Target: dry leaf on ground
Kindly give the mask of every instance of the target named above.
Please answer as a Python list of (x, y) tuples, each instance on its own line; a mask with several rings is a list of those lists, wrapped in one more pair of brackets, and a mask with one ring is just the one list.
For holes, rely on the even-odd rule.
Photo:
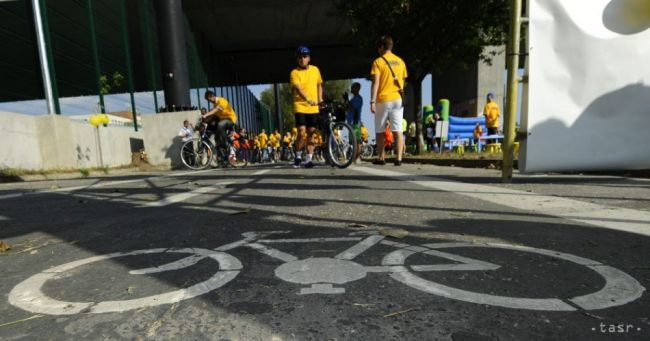
[(3, 241), (0, 240), (0, 252), (5, 252), (11, 249), (11, 246), (7, 243)]
[(403, 229), (380, 229), (379, 232), (381, 235), (389, 237), (399, 238), (399, 239), (403, 238), (409, 234), (409, 232)]

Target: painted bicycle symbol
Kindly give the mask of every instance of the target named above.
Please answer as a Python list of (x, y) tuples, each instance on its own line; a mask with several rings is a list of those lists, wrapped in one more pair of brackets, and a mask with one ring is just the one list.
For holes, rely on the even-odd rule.
[[(264, 239), (271, 235), (284, 234), (291, 231), (271, 231), (267, 232), (248, 232), (243, 234), (244, 239), (211, 250), (194, 248), (173, 249), (159, 248), (114, 253), (82, 259), (51, 268), (28, 278), (14, 287), (9, 296), (9, 301), (12, 305), (31, 312), (54, 315), (117, 312), (165, 304), (170, 304), (195, 297), (219, 288), (236, 278), (243, 268), (241, 261), (225, 252), (241, 247), (248, 247), (283, 262), (275, 271), (275, 276), (282, 280), (302, 285), (299, 294), (345, 294), (344, 284), (365, 278), (368, 273), (386, 273), (394, 279), (412, 288), (431, 294), (467, 302), (519, 309), (552, 311), (597, 310), (623, 305), (641, 297), (645, 289), (637, 280), (622, 271), (602, 263), (562, 252), (525, 246), (490, 243), (477, 244), (448, 242), (413, 245), (388, 240), (383, 236), (371, 233), (353, 233), (346, 237), (297, 239)], [(592, 270), (604, 278), (605, 284), (600, 290), (586, 295), (563, 299), (553, 298), (525, 298), (493, 295), (454, 288), (420, 277), (418, 273), (441, 271), (488, 271), (500, 269), (499, 265), (446, 252), (448, 249), (476, 247), (502, 249), (533, 253), (574, 263)], [(97, 302), (71, 302), (58, 300), (47, 296), (42, 290), (46, 282), (66, 277), (66, 272), (82, 266), (114, 258), (161, 253), (186, 254), (190, 256), (160, 266), (130, 271), (130, 275), (143, 275), (181, 269), (191, 266), (206, 258), (218, 262), (219, 270), (206, 280), (188, 287), (160, 294), (135, 299)], [(335, 256), (302, 259), (269, 246), (273, 244), (347, 242), (358, 242)], [(353, 261), (358, 256), (378, 244), (390, 246), (397, 249), (384, 256), (381, 265), (365, 266)], [(405, 265), (407, 258), (417, 254), (422, 254), (450, 260), (452, 264)]]

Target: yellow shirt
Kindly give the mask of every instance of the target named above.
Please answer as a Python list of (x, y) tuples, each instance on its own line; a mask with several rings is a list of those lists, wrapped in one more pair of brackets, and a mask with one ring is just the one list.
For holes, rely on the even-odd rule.
[(500, 111), (498, 104), (494, 102), (490, 102), (485, 105), (484, 110), (484, 114), (486, 117), (486, 126), (490, 128), (497, 128), (499, 127), (499, 123)]
[(255, 139), (254, 142), (255, 147), (257, 147), (259, 149), (261, 145), (258, 139)]
[(279, 147), (279, 140), (277, 139), (275, 134), (270, 134), (268, 142), (268, 146), (275, 148)]
[(407, 76), (406, 66), (403, 60), (391, 52), (386, 52), (383, 56), (390, 64), (399, 84), (399, 88), (392, 75), (390, 68), (384, 59), (380, 57), (374, 60), (372, 64), (370, 74), (373, 75), (379, 75), (379, 86), (376, 101), (379, 103), (396, 100), (401, 98), (399, 91), (400, 88), (404, 89), (404, 81)]
[(273, 134), (278, 141), (281, 141), (282, 139), (282, 137), (280, 133), (279, 132), (277, 133), (273, 133)]
[(297, 68), (291, 71), (290, 78), (290, 83), (292, 87), (293, 97), (293, 105), (294, 113), (313, 114), (319, 113), (318, 105), (309, 105), (308, 103), (293, 87), (300, 87), (309, 100), (316, 102), (319, 100), (318, 95), (318, 85), (323, 83), (319, 69), (315, 66), (309, 65), (307, 69)]
[(226, 99), (222, 97), (217, 97), (217, 99), (215, 105), (220, 107), (224, 110), (217, 112), (217, 114), (220, 120), (228, 119), (234, 123), (238, 122), (237, 121), (237, 116), (234, 110)]
[(286, 144), (291, 144), (292, 140), (292, 137), (290, 136), (286, 136), (283, 138), (283, 142)]
[(265, 133), (261, 133), (258, 135), (258, 139), (259, 141), (261, 146), (265, 146), (267, 145), (268, 137)]

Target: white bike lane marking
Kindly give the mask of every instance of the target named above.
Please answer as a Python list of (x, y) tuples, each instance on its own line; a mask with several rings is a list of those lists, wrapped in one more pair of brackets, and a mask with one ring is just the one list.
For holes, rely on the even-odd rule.
[[(387, 241), (373, 233), (364, 239), (356, 237), (290, 239), (259, 239), (269, 234), (284, 233), (289, 231), (270, 231), (261, 233), (249, 232), (243, 234), (244, 239), (221, 246), (214, 250), (196, 249), (155, 249), (120, 252), (92, 257), (54, 267), (30, 277), (13, 288), (9, 295), (9, 302), (13, 305), (32, 312), (56, 315), (87, 313), (119, 312), (149, 306), (174, 303), (201, 295), (222, 286), (236, 277), (243, 268), (239, 260), (221, 251), (231, 250), (238, 247), (248, 247), (283, 262), (274, 272), (276, 277), (287, 282), (312, 286), (300, 289), (299, 294), (345, 294), (345, 288), (335, 286), (362, 279), (369, 273), (387, 273), (394, 279), (412, 288), (431, 294), (466, 302), (527, 310), (558, 311), (575, 311), (577, 306), (585, 310), (603, 309), (623, 305), (641, 297), (645, 288), (631, 276), (619, 270), (592, 260), (556, 251), (517, 245), (490, 243), (479, 244), (456, 242), (426, 244), (419, 246)], [(450, 287), (418, 276), (415, 272), (452, 271), (487, 271), (499, 269), (498, 265), (442, 251), (440, 249), (472, 247), (495, 248), (534, 253), (567, 261), (589, 268), (604, 278), (606, 284), (596, 292), (572, 298), (524, 298), (493, 295)], [(219, 262), (219, 269), (210, 279), (192, 286), (166, 293), (130, 300), (98, 302), (66, 302), (47, 297), (41, 290), (46, 281), (67, 277), (64, 273), (84, 265), (113, 258), (163, 252), (191, 254), (189, 256), (173, 262), (155, 267), (130, 271), (130, 274), (149, 274), (189, 267), (206, 258), (211, 258)], [(293, 255), (262, 245), (261, 241), (284, 243), (315, 243), (353, 241), (358, 242), (334, 258), (323, 257), (300, 259)], [(350, 260), (378, 244), (392, 246), (398, 249), (385, 255), (380, 266), (365, 266)], [(452, 264), (406, 265), (406, 258), (419, 253), (456, 262)]]
[[(44, 271), (29, 278), (15, 286), (9, 294), (9, 303), (24, 310), (51, 315), (68, 315), (82, 313), (96, 313), (119, 312), (164, 304), (170, 304), (205, 294), (222, 286), (235, 278), (243, 267), (238, 259), (225, 253), (202, 249), (174, 249), (157, 248), (159, 249), (140, 250), (128, 252), (120, 252), (92, 257), (67, 263)], [(185, 288), (161, 294), (128, 300), (96, 302), (72, 302), (57, 300), (46, 296), (41, 290), (46, 281), (59, 279), (65, 276), (64, 272), (88, 264), (113, 258), (146, 254), (165, 253), (187, 253), (200, 256), (204, 258), (210, 258), (218, 262), (219, 270), (211, 277), (204, 281)], [(176, 262), (175, 267), (167, 265), (166, 270), (175, 270), (187, 265)]]
[(650, 237), (650, 212), (623, 208), (606, 206), (575, 200), (491, 186), (438, 179), (433, 177), (356, 166), (349, 169), (372, 175), (381, 176), (408, 182), (424, 187), (444, 191), (477, 199), (534, 213), (552, 216), (605, 228), (638, 234)]
[[(427, 266), (410, 266), (416, 271), (441, 271), (494, 270), (498, 268), (496, 265), (434, 250), (442, 248), (473, 247), (496, 248), (535, 253), (564, 260), (584, 266), (594, 271), (604, 278), (606, 284), (597, 292), (568, 299), (573, 305), (566, 303), (560, 299), (550, 298), (519, 298), (478, 293), (451, 287), (432, 281), (424, 279), (411, 272), (406, 271), (394, 272), (390, 276), (406, 285), (424, 292), (452, 299), (479, 304), (485, 304), (509, 308), (533, 310), (554, 311), (576, 311), (575, 305), (585, 310), (603, 309), (626, 304), (641, 297), (645, 289), (640, 283), (627, 274), (619, 270), (592, 260), (556, 251), (517, 245), (498, 244), (446, 243), (434, 243), (422, 245), (432, 250), (423, 253), (462, 262), (464, 264), (453, 264), (439, 268)], [(408, 257), (416, 253), (411, 251), (397, 250), (385, 256), (382, 265), (397, 266), (403, 265)]]
[(163, 207), (171, 204), (178, 203), (199, 195), (205, 194), (224, 187), (225, 186), (230, 184), (234, 184), (237, 182), (230, 181), (228, 182), (219, 182), (209, 186), (199, 188), (192, 191), (169, 196), (161, 200), (144, 204), (138, 207)]

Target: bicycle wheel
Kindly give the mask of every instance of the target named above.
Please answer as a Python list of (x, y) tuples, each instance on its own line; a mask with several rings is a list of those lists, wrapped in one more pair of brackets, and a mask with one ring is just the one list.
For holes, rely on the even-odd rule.
[(187, 141), (182, 145), (180, 153), (181, 159), (184, 165), (190, 169), (199, 170), (204, 169), (211, 164), (213, 157), (212, 149), (209, 143), (200, 139), (194, 139)]
[(374, 150), (372, 146), (368, 144), (366, 144), (362, 146), (361, 155), (362, 158), (365, 159), (371, 158), (374, 152)]
[[(9, 294), (9, 303), (24, 310), (40, 314), (55, 315), (91, 314), (97, 313), (120, 312), (166, 304), (171, 304), (202, 295), (223, 286), (232, 280), (239, 274), (243, 267), (238, 259), (226, 253), (217, 251), (197, 248), (172, 249), (167, 248), (157, 248), (124, 252), (119, 252), (95, 256), (67, 263), (36, 274), (28, 278), (14, 287)], [(171, 291), (144, 297), (125, 300), (116, 300), (99, 302), (87, 301), (63, 301), (49, 296), (41, 290), (47, 281), (60, 279), (72, 274), (74, 269), (101, 261), (111, 260), (115, 258), (157, 254), (161, 253), (189, 254), (189, 256), (174, 262), (155, 267), (130, 271), (131, 275), (142, 275), (182, 269), (193, 265), (204, 259), (210, 259), (219, 263), (219, 269), (208, 279), (190, 286), (173, 289)]]
[(332, 126), (332, 131), (329, 136), (326, 148), (327, 155), (333, 166), (340, 168), (346, 168), (353, 162), (358, 151), (357, 141), (355, 132), (351, 126), (344, 122), (335, 122)]

